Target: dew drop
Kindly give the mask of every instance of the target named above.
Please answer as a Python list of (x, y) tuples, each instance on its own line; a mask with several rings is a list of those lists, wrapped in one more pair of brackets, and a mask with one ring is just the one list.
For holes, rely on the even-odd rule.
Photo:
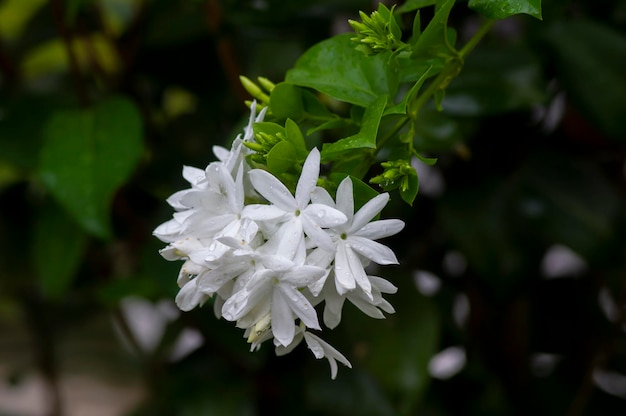
[(326, 213), (324, 213), (326, 212), (325, 211), (321, 211), (321, 210), (317, 212), (317, 217), (321, 219), (322, 218), (324, 218)]

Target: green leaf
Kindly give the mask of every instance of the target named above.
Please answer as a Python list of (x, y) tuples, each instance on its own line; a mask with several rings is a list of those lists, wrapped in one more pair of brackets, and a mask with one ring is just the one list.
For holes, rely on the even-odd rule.
[(398, 86), (398, 78), (396, 68), (388, 65), (390, 57), (389, 53), (372, 56), (367, 56), (356, 50), (351, 38), (353, 34), (347, 33), (330, 38), (315, 45), (299, 58), (294, 68), (288, 71), (286, 77), (287, 81), (297, 85), (312, 88), (339, 100), (366, 107), (373, 103), (382, 95), (395, 96)]
[(381, 96), (366, 109), (360, 131), (355, 135), (341, 139), (334, 143), (328, 144), (324, 144), (321, 155), (323, 161), (329, 161), (338, 157), (343, 152), (361, 148), (365, 148), (376, 149), (376, 144), (379, 124), (387, 101), (387, 96)]
[(304, 138), (299, 126), (293, 120), (287, 119), (285, 126), (286, 138), (293, 146), (295, 153), (300, 160), (306, 159), (308, 152)]
[(112, 98), (88, 110), (68, 110), (58, 111), (51, 116), (44, 129), (44, 141), (40, 157), (39, 176), (44, 184), (58, 201), (85, 230), (99, 237), (106, 238), (110, 236), (109, 211), (111, 201), (116, 190), (127, 180), (140, 157), (142, 152), (142, 128), (140, 115), (134, 105), (128, 100), (121, 98)]
[(626, 93), (626, 60), (622, 57), (626, 56), (626, 40), (623, 35), (601, 24), (587, 21), (570, 21), (553, 25), (547, 33), (546, 38), (558, 63), (559, 75), (572, 100), (588, 119), (605, 133), (622, 142), (626, 141)]
[(455, 2), (454, 0), (447, 0), (440, 6), (432, 19), (417, 40), (413, 46), (413, 52), (411, 57), (414, 59), (421, 59), (444, 58), (453, 55), (449, 45), (447, 23), (450, 12)]
[(411, 88), (408, 93), (406, 93), (400, 103), (397, 104), (388, 108), (384, 111), (384, 115), (397, 114), (407, 114), (407, 106), (417, 95), (422, 86), (426, 79), (428, 79), (434, 71), (432, 66), (430, 66), (425, 68), (424, 72)]
[(277, 176), (288, 171), (297, 161), (295, 148), (289, 141), (281, 141), (274, 146), (267, 155), (267, 167), (270, 172)]
[(56, 204), (50, 203), (43, 206), (38, 212), (34, 225), (33, 252), (33, 258), (36, 271), (41, 290), (44, 296), (56, 299), (60, 298), (66, 293), (79, 266), (83, 255), (87, 239), (84, 231), (64, 212)]
[(301, 89), (290, 83), (283, 82), (276, 85), (270, 93), (270, 109), (273, 116), (281, 120), (288, 118), (299, 120), (302, 118), (304, 111), (304, 107), (302, 98)]
[(527, 14), (541, 20), (542, 19), (541, 6), (541, 0), (470, 0), (468, 5), (472, 9), (482, 14), (491, 19), (502, 19), (519, 14)]
[(407, 176), (408, 185), (406, 189), (400, 189), (400, 193), (401, 197), (407, 204), (412, 205), (417, 195), (419, 186), (418, 177), (415, 171)]
[(407, 13), (416, 10), (426, 7), (431, 6), (436, 4), (436, 0), (408, 0), (394, 11), (399, 14)]

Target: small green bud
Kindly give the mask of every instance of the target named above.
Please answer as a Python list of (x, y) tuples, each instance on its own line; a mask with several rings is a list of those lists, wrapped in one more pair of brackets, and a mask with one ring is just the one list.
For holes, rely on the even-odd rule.
[(403, 46), (401, 39), (401, 30), (393, 14), (393, 7), (391, 10), (381, 3), (376, 11), (369, 16), (360, 10), (359, 14), (362, 22), (352, 20), (348, 20), (348, 22), (355, 32), (357, 36), (351, 39), (360, 44), (355, 48), (369, 55), (379, 54), (391, 50), (395, 50)]
[(416, 174), (414, 169), (407, 160), (396, 160), (392, 161), (382, 162), (381, 165), (384, 169), (383, 173), (374, 177), (369, 182), (378, 185), (384, 190), (387, 191), (399, 188), (403, 191), (406, 191), (409, 187), (409, 175)]
[(240, 81), (242, 85), (250, 95), (266, 105), (269, 104), (270, 99), (268, 95), (258, 86), (254, 83), (248, 78), (244, 76), (240, 76)]
[(268, 79), (264, 77), (259, 77), (257, 78), (260, 85), (267, 91), (271, 93), (275, 86), (275, 84), (273, 83)]

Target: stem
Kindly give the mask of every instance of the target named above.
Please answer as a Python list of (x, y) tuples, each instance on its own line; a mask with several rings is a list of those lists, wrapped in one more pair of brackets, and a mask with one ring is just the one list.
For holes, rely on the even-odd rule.
[(473, 50), (483, 37), (487, 34), (494, 24), (496, 20), (487, 20), (478, 30), (472, 37), (459, 52), (460, 57), (464, 58)]

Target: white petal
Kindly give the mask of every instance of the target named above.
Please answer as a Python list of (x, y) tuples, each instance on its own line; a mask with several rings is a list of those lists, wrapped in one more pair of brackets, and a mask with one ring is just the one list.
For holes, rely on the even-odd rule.
[(354, 216), (351, 227), (348, 232), (351, 233), (356, 231), (362, 228), (368, 223), (385, 207), (389, 200), (389, 193), (384, 193), (377, 196), (369, 201), (364, 205), (359, 210)]
[(183, 311), (190, 311), (201, 303), (206, 299), (206, 295), (205, 295), (197, 289), (196, 283), (196, 279), (193, 279), (183, 286), (183, 287), (178, 293), (175, 299), (176, 305)]
[(341, 241), (337, 246), (337, 251), (335, 257), (334, 271), (335, 275), (336, 286), (338, 293), (342, 295), (351, 290), (355, 289), (356, 285), (355, 279), (350, 269), (346, 244)]
[(281, 282), (289, 282), (292, 286), (300, 288), (305, 287), (314, 282), (325, 274), (325, 270), (319, 267), (307, 265), (302, 265), (293, 268), (287, 272), (283, 273), (281, 278)]
[(320, 154), (317, 148), (313, 148), (304, 162), (302, 172), (297, 184), (295, 198), (296, 204), (299, 209), (305, 209), (311, 198), (311, 194), (315, 188), (319, 177), (320, 163)]
[(395, 255), (391, 249), (384, 245), (366, 238), (355, 236), (349, 236), (347, 240), (353, 250), (354, 250), (365, 257), (381, 265), (398, 264), (398, 261)]
[(384, 220), (381, 220), (370, 222), (360, 229), (350, 234), (373, 240), (375, 240), (395, 235), (403, 229), (405, 225), (403, 221), (396, 219), (388, 219)]
[(360, 310), (367, 315), (375, 319), (384, 319), (385, 317), (383, 313), (374, 305), (372, 304), (370, 300), (365, 297), (358, 295), (362, 293), (359, 291), (354, 291), (347, 295), (348, 300)]
[[(277, 254), (295, 262), (296, 257), (301, 257), (304, 249), (304, 235), (301, 221), (295, 217), (289, 221), (285, 222), (269, 241), (265, 244), (264, 249), (269, 254)], [(303, 257), (301, 261), (305, 261)]]
[(254, 169), (249, 172), (249, 177), (255, 189), (266, 199), (281, 209), (288, 212), (294, 212), (296, 209), (296, 201), (286, 186), (270, 173), (260, 169)]
[(270, 221), (278, 219), (285, 214), (284, 210), (273, 205), (251, 204), (253, 205), (248, 205), (243, 208), (241, 215), (245, 217), (249, 218), (255, 221)]
[(182, 202), (184, 198), (187, 193), (195, 191), (191, 189), (186, 189), (176, 192), (167, 198), (166, 201), (170, 206), (177, 210), (182, 210), (192, 208)]
[(222, 162), (223, 162), (227, 161), (231, 153), (229, 150), (224, 147), (215, 145), (212, 148), (214, 155)]
[(323, 204), (335, 208), (335, 203), (330, 195), (327, 190), (321, 187), (317, 186), (314, 190), (311, 195), (311, 203)]
[(320, 226), (310, 219), (309, 215), (301, 215), (301, 219), (304, 231), (314, 244), (314, 247), (321, 247), (328, 251), (335, 251), (335, 245), (332, 239), (327, 232), (323, 230)]
[(180, 222), (174, 219), (172, 219), (160, 225), (153, 231), (153, 235), (160, 239), (161, 241), (166, 242), (172, 242), (183, 232), (183, 228)]
[(283, 295), (283, 299), (287, 302), (290, 308), (301, 320), (308, 328), (321, 329), (317, 318), (317, 314), (313, 306), (299, 290), (281, 283), (278, 286)]
[(377, 288), (380, 292), (385, 293), (393, 294), (397, 292), (398, 288), (387, 280), (377, 276), (368, 276), (372, 285)]
[(275, 288), (272, 295), (271, 318), (271, 322), (272, 332), (276, 340), (278, 340), (282, 346), (288, 346), (293, 340), (295, 332), (295, 325), (293, 315), (290, 306), (283, 297), (281, 291)]
[(275, 349), (275, 354), (278, 356), (282, 356), (287, 354), (291, 352), (304, 338), (304, 334), (300, 327), (296, 328), (296, 333), (291, 343), (287, 346), (277, 345)]
[(335, 380), (337, 373), (337, 367), (336, 360), (340, 362), (349, 368), (351, 368), (351, 364), (342, 354), (329, 344), (322, 340), (322, 339), (307, 331), (303, 334), (308, 347), (312, 350), (315, 356), (317, 357), (316, 351), (319, 351), (320, 347), (323, 352), (323, 356), (328, 359), (331, 369), (331, 378)]
[(204, 170), (189, 166), (183, 166), (182, 177), (187, 180), (190, 184), (195, 185), (206, 179), (206, 175)]
[(336, 198), (337, 202), (337, 208), (347, 216), (349, 222), (351, 222), (353, 217), (354, 211), (354, 207), (353, 186), (352, 182), (349, 176), (341, 182), (337, 190)]
[(310, 204), (301, 212), (321, 227), (326, 228), (332, 228), (346, 223), (347, 217), (340, 211), (327, 205), (319, 204)]
[(341, 321), (343, 305), (346, 297), (338, 294), (332, 283), (330, 283), (323, 292), (325, 301), (325, 306), (323, 315), (324, 323), (328, 328), (333, 329), (338, 326)]

